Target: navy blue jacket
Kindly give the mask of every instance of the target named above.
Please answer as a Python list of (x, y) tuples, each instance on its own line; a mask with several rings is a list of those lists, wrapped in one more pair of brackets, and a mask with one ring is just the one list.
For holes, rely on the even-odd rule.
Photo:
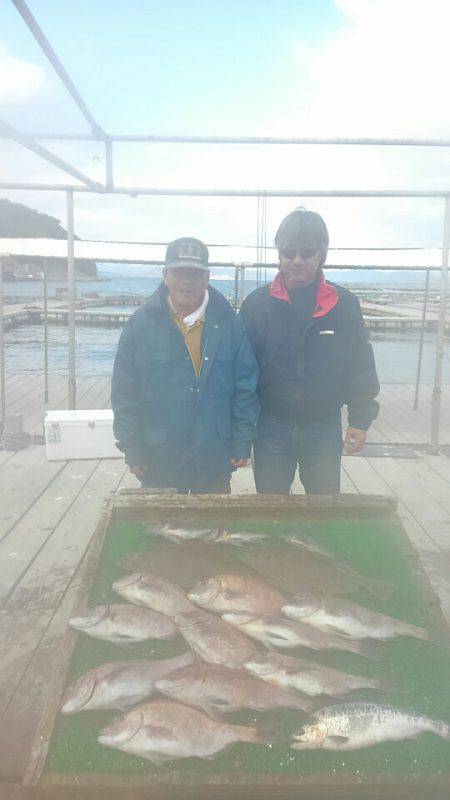
[(258, 367), (242, 323), (222, 294), (210, 287), (202, 335), (202, 367), (197, 377), (182, 334), (171, 318), (167, 303), (167, 288), (162, 284), (146, 303), (135, 312), (125, 327), (120, 338), (114, 366), (112, 385), (112, 406), (114, 413), (114, 431), (118, 448), (124, 452), (127, 464), (149, 468), (151, 482), (158, 486), (201, 489), (231, 473), (230, 458), (248, 458), (255, 435), (259, 405), (256, 393)]
[(380, 390), (372, 350), (357, 297), (343, 287), (322, 281), (316, 299), (316, 313), (321, 316), (312, 316), (306, 325), (301, 328), (294, 308), (282, 291), (279, 279), (252, 292), (244, 301), (240, 312), (260, 368), (258, 391), (262, 413), (291, 424), (336, 418), (343, 404), (348, 405), (348, 421), (350, 426), (366, 430), (377, 415), (379, 407), (375, 398)]

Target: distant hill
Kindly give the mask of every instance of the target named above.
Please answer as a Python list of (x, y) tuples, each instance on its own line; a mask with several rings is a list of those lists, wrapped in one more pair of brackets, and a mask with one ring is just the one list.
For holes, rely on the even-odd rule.
[[(42, 213), (23, 204), (12, 202), (5, 198), (0, 198), (0, 237), (17, 238), (40, 238), (67, 239), (67, 232), (61, 224), (59, 220), (49, 215)], [(11, 256), (5, 260), (4, 266), (9, 278), (19, 280), (25, 277), (41, 277), (42, 269), (42, 259), (37, 257), (27, 257)], [(63, 279), (67, 272), (67, 259), (48, 259), (48, 274), (51, 279)], [(75, 266), (78, 277), (96, 277), (97, 273), (96, 262), (76, 259)], [(74, 239), (80, 239), (76, 235)]]

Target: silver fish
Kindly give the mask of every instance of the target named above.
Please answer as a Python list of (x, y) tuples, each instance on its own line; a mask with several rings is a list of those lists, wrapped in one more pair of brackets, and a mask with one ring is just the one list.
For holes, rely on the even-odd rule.
[(158, 681), (155, 688), (175, 700), (201, 708), (210, 715), (236, 712), (245, 709), (264, 710), (278, 708), (291, 708), (307, 712), (312, 709), (312, 702), (267, 684), (241, 671), (222, 667), (202, 665), (178, 669)]
[(324, 694), (337, 697), (355, 689), (368, 688), (378, 689), (384, 691), (397, 691), (397, 688), (382, 680), (354, 675), (330, 668), (314, 662), (277, 653), (262, 653), (245, 663), (244, 668), (253, 675), (272, 685), (288, 691), (298, 691), (308, 696), (315, 697)]
[(271, 587), (261, 579), (256, 581), (253, 577), (232, 573), (215, 576), (198, 584), (188, 594), (189, 599), (194, 603), (216, 612), (237, 611), (261, 614), (274, 614), (280, 611), (285, 601), (282, 594), (278, 590)]
[(69, 623), (72, 627), (85, 633), (95, 638), (106, 640), (118, 644), (122, 644), (145, 641), (152, 638), (161, 639), (175, 637), (178, 631), (173, 619), (148, 609), (126, 604), (111, 604), (104, 606), (98, 606), (91, 609), (87, 609), (84, 615), (70, 619)]
[(379, 599), (386, 600), (392, 596), (394, 589), (393, 585), (387, 581), (378, 579), (373, 579), (362, 575), (345, 563), (337, 558), (335, 554), (329, 552), (311, 539), (290, 535), (282, 537), (286, 543), (314, 555), (338, 568), (350, 578), (354, 580), (364, 587), (375, 597)]
[(149, 573), (140, 573), (129, 575), (113, 583), (113, 589), (121, 596), (132, 603), (152, 609), (168, 616), (173, 617), (180, 613), (194, 610), (194, 606), (189, 601), (184, 591), (174, 583), (159, 578)]
[(145, 660), (107, 663), (92, 669), (76, 681), (65, 693), (61, 709), (62, 714), (69, 714), (92, 710), (115, 709), (121, 710), (149, 698), (154, 691), (156, 682), (173, 671), (193, 663), (190, 652), (178, 657), (162, 660)]
[(283, 607), (283, 613), (289, 618), (312, 626), (322, 631), (342, 635), (355, 640), (371, 638), (385, 640), (398, 636), (409, 636), (431, 641), (430, 633), (425, 629), (366, 608), (349, 600), (332, 597), (319, 597), (308, 595), (298, 595)]
[(246, 636), (237, 631), (221, 619), (202, 610), (176, 615), (175, 622), (179, 629), (181, 634), (192, 649), (202, 660), (209, 664), (239, 669), (243, 663), (255, 654), (255, 648)]
[(313, 722), (304, 726), (302, 730), (292, 736), (291, 747), (298, 750), (315, 749), (321, 748), (326, 750), (341, 751), (363, 748), (383, 742), (415, 738), (423, 732), (432, 732), (444, 739), (450, 740), (450, 726), (445, 722), (406, 712), (388, 706), (366, 703), (349, 703), (327, 707), (313, 714)]
[(181, 526), (175, 523), (163, 523), (154, 525), (145, 532), (161, 536), (175, 542), (198, 541), (206, 543), (216, 543), (220, 544), (227, 543), (239, 546), (245, 543), (255, 543), (267, 539), (267, 535), (244, 531), (229, 531), (223, 528), (217, 527), (206, 528)]
[(115, 720), (102, 730), (98, 738), (99, 743), (149, 760), (158, 765), (180, 758), (195, 757), (211, 759), (235, 743), (240, 742), (260, 743), (266, 740), (255, 727), (232, 725), (212, 719), (200, 711), (175, 702), (154, 702), (144, 704), (130, 711), (126, 716)]
[(174, 542), (199, 541), (207, 542), (214, 541), (220, 532), (219, 528), (211, 527), (207, 528), (197, 527), (189, 527), (176, 523), (158, 523), (153, 525), (144, 532), (160, 536)]
[(305, 624), (293, 622), (280, 618), (267, 616), (255, 617), (250, 614), (226, 613), (221, 616), (223, 620), (235, 626), (250, 637), (258, 639), (270, 649), (274, 647), (287, 648), (305, 647), (316, 650), (347, 650), (371, 658), (376, 658), (376, 653), (370, 644), (350, 641), (345, 637), (324, 633)]

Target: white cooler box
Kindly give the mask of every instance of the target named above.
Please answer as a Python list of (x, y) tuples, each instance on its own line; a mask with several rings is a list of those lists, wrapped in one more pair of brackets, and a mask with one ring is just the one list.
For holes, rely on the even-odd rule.
[(44, 422), (47, 460), (51, 461), (66, 460), (117, 458), (124, 457), (116, 447), (112, 428), (113, 422), (113, 413), (111, 409), (96, 410), (55, 410), (47, 411)]

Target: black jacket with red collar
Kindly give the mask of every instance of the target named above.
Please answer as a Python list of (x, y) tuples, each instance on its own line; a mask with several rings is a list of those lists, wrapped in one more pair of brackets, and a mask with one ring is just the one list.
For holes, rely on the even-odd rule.
[(262, 412), (288, 423), (325, 419), (336, 416), (343, 404), (348, 405), (348, 421), (350, 426), (366, 430), (377, 415), (379, 406), (375, 398), (380, 391), (373, 354), (357, 297), (345, 288), (325, 281), (321, 269), (318, 274), (315, 309), (303, 333), (280, 272), (271, 284), (261, 287), (250, 294), (243, 303), (241, 313), (260, 368), (258, 391)]

